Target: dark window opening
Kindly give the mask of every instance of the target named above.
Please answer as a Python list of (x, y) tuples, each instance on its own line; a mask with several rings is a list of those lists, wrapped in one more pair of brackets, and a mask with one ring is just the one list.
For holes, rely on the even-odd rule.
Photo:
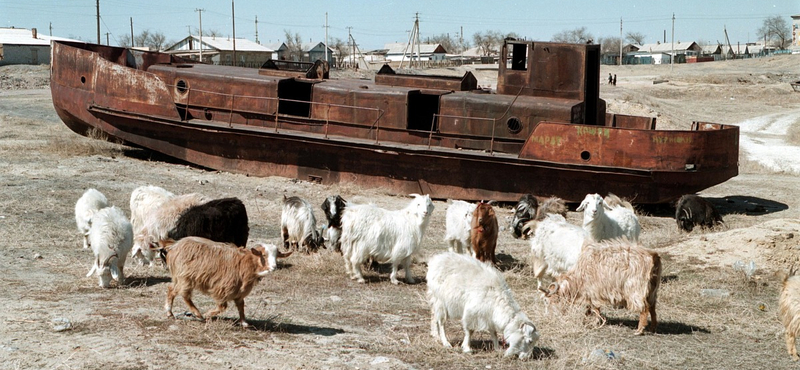
[(313, 84), (299, 81), (292, 79), (288, 79), (279, 81), (278, 88), (278, 97), (280, 98), (278, 112), (277, 113), (302, 117), (310, 117), (311, 97)]
[(512, 57), (511, 70), (527, 70), (527, 58), (528, 44), (512, 44)]
[(436, 129), (436, 121), (434, 121), (434, 115), (439, 113), (439, 95), (424, 94), (418, 91), (410, 91), (408, 94), (407, 129), (412, 130), (430, 131)]
[(589, 161), (591, 158), (591, 154), (587, 151), (582, 151), (580, 154), (581, 159), (585, 161)]

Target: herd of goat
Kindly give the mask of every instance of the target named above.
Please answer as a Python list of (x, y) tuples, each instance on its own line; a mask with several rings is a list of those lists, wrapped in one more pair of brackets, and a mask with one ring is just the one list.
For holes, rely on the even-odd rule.
[[(74, 205), (78, 229), (83, 235), (83, 247), (92, 249), (95, 258), (87, 277), (97, 275), (100, 287), (109, 287), (112, 279), (124, 284), (124, 266), (129, 255), (140, 263), (152, 265), (161, 259), (172, 275), (164, 309), (171, 318), (174, 298), (180, 295), (196, 318), (211, 318), (225, 311), (230, 300), (237, 306), (240, 324), (245, 327), (244, 299), (260, 279), (277, 267), (277, 259), (286, 257), (296, 250), (311, 253), (328, 246), (342, 255), (349, 278), (365, 283), (361, 267), (369, 261), (391, 265), (390, 282), (398, 285), (397, 272), (402, 266), (407, 284), (415, 283), (410, 270), (435, 207), (428, 195), (412, 194), (412, 201), (403, 209), (387, 210), (372, 204), (350, 204), (338, 195), (326, 198), (321, 206), (326, 225), (319, 229), (312, 204), (298, 197), (284, 197), (281, 218), (282, 248), (262, 242), (247, 249), (249, 231), (246, 207), (238, 198), (209, 199), (197, 193), (177, 195), (157, 186), (143, 186), (133, 190), (130, 200), (130, 220), (99, 191), (89, 188)], [(539, 199), (531, 195), (523, 196), (516, 206), (510, 228), (514, 237), (531, 240), (530, 264), (542, 297), (547, 304), (581, 304), (605, 323), (599, 309), (607, 305), (640, 314), (636, 335), (648, 328), (655, 333), (657, 325), (656, 304), (662, 269), (660, 255), (638, 243), (641, 227), (632, 204), (613, 195), (588, 194), (576, 210), (584, 213), (582, 226), (566, 222), (567, 205), (559, 198)], [(529, 358), (539, 337), (536, 327), (521, 309), (496, 264), (495, 251), (500, 228), (492, 203), (450, 200), (447, 207), (445, 238), (449, 250), (428, 259), (426, 276), (427, 298), (431, 311), (431, 335), (450, 347), (444, 328), (447, 319), (460, 319), (464, 331), (463, 352), (471, 352), (470, 336), (473, 331), (488, 331), (495, 348), (499, 350), (498, 331), (507, 345), (505, 356)], [(800, 279), (791, 272), (786, 276), (780, 299), (780, 315), (786, 328), (786, 348), (795, 360), (799, 359), (793, 342), (800, 331)], [(677, 202), (675, 218), (679, 228), (689, 232), (696, 226), (707, 228), (723, 222), (711, 203), (696, 195), (686, 195)], [(194, 289), (211, 296), (218, 306), (203, 315), (190, 299)], [(545, 275), (554, 282), (543, 287)]]

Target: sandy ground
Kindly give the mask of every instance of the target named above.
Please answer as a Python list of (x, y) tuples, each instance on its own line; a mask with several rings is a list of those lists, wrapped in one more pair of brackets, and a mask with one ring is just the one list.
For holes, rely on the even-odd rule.
[[(526, 363), (505, 359), (486, 349), (470, 356), (445, 349), (428, 335), (429, 312), (424, 299), (425, 284), (391, 286), (386, 273), (368, 272), (369, 283), (361, 286), (345, 278), (341, 257), (327, 250), (315, 255), (292, 255), (247, 298), (247, 316), (256, 329), (242, 330), (230, 326), (236, 312), (230, 308), (222, 320), (202, 323), (183, 318), (167, 320), (162, 310), (169, 274), (158, 266), (152, 268), (129, 263), (127, 285), (105, 290), (98, 288), (96, 279), (84, 277), (91, 264), (91, 252), (82, 249), (73, 214), (74, 203), (86, 188), (95, 187), (127, 212), (131, 190), (146, 183), (161, 186), (177, 193), (200, 192), (211, 197), (237, 196), (247, 204), (251, 225), (251, 240), (276, 242), (279, 238), (280, 199), (285, 195), (298, 195), (318, 205), (328, 195), (339, 194), (351, 201), (369, 201), (393, 210), (404, 206), (409, 198), (375, 189), (318, 185), (279, 177), (257, 178), (199, 169), (145, 151), (109, 145), (73, 134), (61, 123), (52, 108), (45, 67), (0, 67), (0, 250), (0, 284), (0, 369), (64, 368), (179, 369), (259, 368), (546, 368), (784, 368), (793, 365), (785, 353), (782, 330), (776, 316), (778, 280), (772, 275), (797, 260), (800, 225), (798, 147), (786, 139), (787, 131), (800, 125), (800, 93), (793, 93), (788, 82), (800, 79), (800, 56), (671, 66), (602, 66), (601, 75), (618, 74), (618, 86), (601, 85), (601, 93), (611, 112), (655, 116), (661, 128), (687, 129), (693, 120), (741, 125), (740, 176), (702, 192), (721, 210), (727, 225), (716, 230), (684, 234), (677, 230), (669, 207), (641, 209), (642, 243), (666, 256), (665, 278), (659, 298), (662, 324), (659, 334), (632, 338), (633, 314), (611, 311), (619, 319), (602, 328), (581, 325), (580, 317), (545, 312), (525, 263), (530, 245), (502, 229), (498, 248), (503, 259), (519, 267), (504, 272), (521, 305), (538, 326), (542, 336), (535, 360)], [(425, 259), (447, 247), (442, 241), (446, 203), (437, 201), (421, 254), (412, 271), (416, 277), (425, 277)], [(752, 262), (757, 271), (743, 284), (734, 265)], [(496, 71), (474, 70), (482, 86), (496, 86)], [(587, 362), (598, 349), (618, 352), (614, 359)], [(508, 225), (512, 212), (507, 206), (497, 209), (501, 225)], [(456, 323), (448, 331), (452, 343), (461, 343)], [(194, 301), (205, 311), (212, 303), (200, 294)], [(719, 298), (707, 298), (705, 291), (721, 292)], [(571, 211), (568, 219), (577, 223), (581, 215)], [(437, 73), (461, 74), (463, 67)], [(186, 308), (177, 300), (176, 314)]]

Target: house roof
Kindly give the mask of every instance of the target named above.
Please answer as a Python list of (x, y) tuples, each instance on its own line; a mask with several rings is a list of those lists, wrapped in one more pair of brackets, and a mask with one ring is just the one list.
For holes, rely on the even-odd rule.
[(702, 53), (707, 54), (713, 54), (718, 52), (721, 51), (721, 45), (719, 44), (708, 44), (706, 45), (700, 45)]
[[(410, 47), (407, 43), (387, 43), (383, 48), (388, 50), (387, 54), (398, 54), (409, 53), (411, 52)], [(419, 52), (422, 54), (432, 54), (437, 51), (443, 53), (445, 52), (443, 48), (441, 48), (441, 44), (419, 44)], [(414, 53), (416, 53), (416, 45), (414, 49)]]
[(36, 45), (49, 46), (51, 41), (51, 40), (70, 41), (80, 42), (81, 41), (60, 37), (43, 35), (43, 34), (37, 32), (37, 38), (33, 38), (32, 30), (21, 28), (0, 28), (0, 44), (31, 45)]
[[(219, 37), (205, 36), (201, 39), (204, 46), (219, 51), (233, 51), (233, 39), (225, 37)], [(274, 52), (275, 50), (243, 38), (236, 38), (236, 51), (241, 51), (245, 52), (249, 51), (258, 52)], [(200, 37), (195, 35), (191, 35), (170, 46), (165, 50), (172, 50), (177, 46), (190, 38), (200, 41)]]
[(730, 45), (732, 46), (724, 45), (721, 48), (721, 49), (723, 53), (730, 53), (731, 49), (735, 54), (749, 54), (750, 52), (747, 45), (740, 44), (738, 45)]
[[(672, 52), (673, 48), (673, 43), (656, 43), (654, 44), (642, 44), (638, 51), (647, 51), (655, 53), (659, 52), (664, 53), (668, 53)], [(679, 42), (674, 42), (674, 50), (679, 51), (684, 51), (688, 49), (692, 48), (693, 45), (698, 45), (694, 42)]]

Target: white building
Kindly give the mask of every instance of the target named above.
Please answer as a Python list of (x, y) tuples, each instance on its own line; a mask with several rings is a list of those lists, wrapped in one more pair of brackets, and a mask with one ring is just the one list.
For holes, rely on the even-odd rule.
[(29, 30), (22, 28), (0, 28), (0, 65), (21, 64), (49, 64), (51, 49), (50, 44), (51, 40), (81, 41), (58, 37), (40, 35), (35, 28)]

